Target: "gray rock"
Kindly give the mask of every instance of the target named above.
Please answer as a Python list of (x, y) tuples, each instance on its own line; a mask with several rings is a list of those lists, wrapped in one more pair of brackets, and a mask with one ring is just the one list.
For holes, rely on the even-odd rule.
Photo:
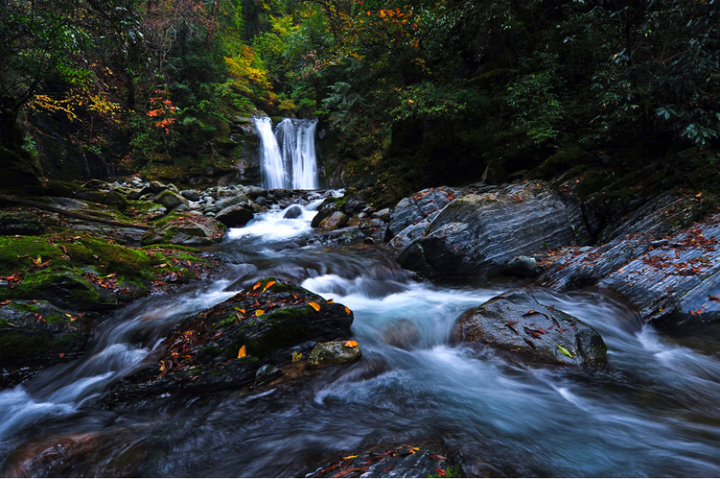
[(479, 307), (468, 310), (459, 318), (452, 335), (454, 341), (461, 343), (472, 343), (488, 345), (506, 354), (529, 362), (560, 365), (591, 366), (606, 364), (606, 347), (599, 333), (576, 318), (556, 309), (540, 304), (532, 294), (525, 290), (517, 290), (494, 297)]
[(380, 219), (385, 222), (389, 222), (391, 218), (392, 213), (390, 209), (388, 208), (384, 208), (372, 214), (372, 216)]
[(516, 256), (534, 254), (546, 249), (571, 244), (581, 236), (585, 236), (582, 225), (574, 225), (570, 219), (576, 215), (573, 207), (567, 206), (547, 184), (528, 183), (515, 185), (490, 193), (465, 195), (451, 202), (435, 218), (420, 237), (414, 240), (399, 253), (398, 260), (402, 266), (430, 277), (455, 276), (471, 276), (501, 272), (506, 262)]
[(226, 228), (222, 223), (212, 218), (194, 214), (183, 214), (178, 216), (172, 215), (155, 222), (150, 230), (146, 231), (141, 240), (141, 245), (160, 244), (169, 243), (190, 246), (207, 245), (220, 242), (225, 234)]
[(140, 189), (132, 189), (126, 194), (126, 198), (133, 201), (135, 200), (139, 200), (142, 195)]
[(157, 181), (151, 181), (149, 185), (149, 187), (152, 193), (157, 194), (161, 193), (167, 189), (167, 186)]
[(409, 197), (402, 199), (395, 208), (389, 219), (390, 223), (390, 231), (393, 236), (396, 235), (409, 226), (416, 224), (425, 219), (431, 215), (436, 214), (458, 196), (460, 190), (446, 187), (440, 187), (423, 190)]
[(244, 195), (235, 195), (237, 196), (226, 197), (217, 201), (216, 204), (219, 209), (222, 210), (231, 206), (240, 205), (246, 205), (250, 199)]
[(177, 207), (181, 205), (187, 206), (188, 202), (185, 198), (174, 192), (170, 190), (165, 190), (157, 197), (156, 202), (161, 204), (167, 208), (168, 210), (172, 210)]
[(271, 364), (265, 364), (258, 369), (256, 373), (255, 379), (255, 383), (259, 384), (270, 381), (279, 377), (283, 374), (280, 369), (275, 366)]
[(230, 227), (239, 227), (243, 226), (253, 219), (254, 215), (252, 210), (250, 207), (243, 205), (234, 205), (223, 209), (217, 213), (216, 218), (227, 226)]
[(193, 190), (184, 190), (180, 192), (180, 194), (187, 199), (194, 202), (198, 202), (200, 199), (200, 195), (197, 191)]
[(283, 216), (283, 218), (288, 219), (294, 219), (298, 218), (302, 216), (302, 209), (299, 205), (294, 205), (289, 208), (288, 208)]
[(19, 210), (0, 210), (0, 235), (39, 235), (44, 234), (46, 230), (45, 226), (37, 214), (31, 211)]
[(319, 343), (314, 347), (308, 358), (308, 363), (315, 367), (320, 367), (334, 365), (340, 365), (349, 364), (358, 361), (362, 355), (359, 345), (354, 341), (329, 341)]

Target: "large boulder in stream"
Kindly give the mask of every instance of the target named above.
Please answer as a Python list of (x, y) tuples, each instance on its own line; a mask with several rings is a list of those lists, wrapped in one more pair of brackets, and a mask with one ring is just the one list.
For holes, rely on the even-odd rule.
[[(318, 351), (327, 351), (327, 344), (316, 351), (317, 365), (344, 364), (360, 359), (360, 352), (357, 344), (345, 342), (351, 337), (353, 314), (349, 308), (325, 299), (301, 287), (271, 277), (258, 282), (252, 287), (217, 305), (182, 322), (159, 349), (160, 353), (147, 368), (126, 379), (115, 393), (115, 398), (175, 391), (200, 391), (241, 387), (268, 378), (268, 365), (278, 367), (307, 357), (319, 342), (340, 340), (341, 358), (333, 358)], [(333, 350), (335, 342), (328, 346)]]
[(225, 225), (215, 219), (196, 214), (179, 214), (166, 217), (156, 222), (142, 237), (141, 244), (145, 245), (158, 244), (173, 244), (191, 246), (209, 245), (221, 241), (226, 231)]
[[(574, 202), (566, 202), (545, 183), (523, 183), (484, 193), (470, 193), (452, 200), (432, 220), (426, 219), (428, 225), (419, 232), (416, 227), (411, 231), (403, 234), (412, 234), (413, 238), (409, 244), (395, 239), (392, 243), (403, 248), (399, 253), (398, 260), (401, 265), (429, 277), (470, 276), (503, 272), (512, 258), (522, 255), (531, 255), (540, 251), (584, 240), (587, 236), (584, 229), (579, 205)], [(398, 223), (396, 217), (391, 224), (392, 229), (402, 226), (406, 222)], [(445, 196), (448, 201), (453, 196)]]
[(517, 290), (494, 297), (479, 307), (468, 310), (459, 319), (453, 333), (453, 340), (460, 343), (478, 343), (487, 345), (532, 363), (538, 363), (559, 365), (592, 366), (603, 365), (606, 361), (606, 347), (600, 334), (574, 317), (552, 307), (540, 304), (532, 294), (525, 290)]
[(225, 208), (218, 212), (215, 217), (216, 219), (224, 224), (228, 227), (241, 227), (245, 225), (254, 218), (254, 214), (252, 208), (246, 205), (233, 205)]

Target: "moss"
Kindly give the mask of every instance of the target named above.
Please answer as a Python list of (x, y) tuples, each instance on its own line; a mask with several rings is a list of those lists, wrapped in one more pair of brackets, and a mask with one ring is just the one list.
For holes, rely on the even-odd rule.
[(139, 249), (143, 250), (166, 249), (170, 249), (179, 251), (192, 252), (200, 252), (200, 250), (196, 248), (186, 246), (170, 244), (152, 244), (154, 245), (143, 246)]
[(6, 320), (2, 319), (0, 319), (0, 329), (5, 328), (9, 326), (9, 324)]
[(8, 331), (0, 334), (0, 362), (4, 361), (23, 360), (55, 353), (60, 352), (70, 343), (77, 340), (82, 339), (82, 334), (78, 332), (71, 333), (52, 339), (45, 335), (27, 335), (17, 331)]
[(45, 238), (32, 236), (25, 237), (0, 237), (0, 274), (7, 275), (14, 273), (15, 271), (25, 269), (33, 266), (33, 262), (40, 258), (43, 262), (50, 259), (55, 260), (63, 258), (63, 253), (58, 247), (50, 245)]
[(35, 313), (39, 312), (39, 305), (28, 302), (10, 302), (7, 306), (18, 311), (24, 312)]

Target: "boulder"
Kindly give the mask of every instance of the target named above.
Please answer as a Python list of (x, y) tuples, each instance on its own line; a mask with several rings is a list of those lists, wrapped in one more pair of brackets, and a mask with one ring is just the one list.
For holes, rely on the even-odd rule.
[(182, 205), (188, 206), (188, 200), (182, 196), (174, 192), (169, 189), (165, 189), (156, 199), (155, 202), (161, 204), (169, 211), (174, 209)]
[(554, 308), (540, 304), (532, 294), (525, 290), (516, 290), (495, 297), (477, 308), (468, 309), (459, 319), (452, 334), (453, 340), (459, 343), (480, 344), (487, 345), (500, 351), (528, 362), (556, 365), (589, 366), (598, 366), (606, 363), (606, 346), (600, 334), (574, 317)]
[(329, 341), (318, 343), (313, 349), (308, 358), (308, 362), (311, 366), (318, 367), (349, 364), (357, 361), (361, 358), (362, 354), (357, 341)]
[(167, 186), (163, 184), (158, 181), (151, 181), (148, 187), (150, 192), (154, 194), (158, 194), (161, 193), (167, 189)]
[(238, 195), (233, 192), (236, 196), (226, 197), (219, 199), (216, 203), (216, 205), (219, 210), (222, 210), (231, 206), (240, 205), (246, 205), (250, 199), (244, 195)]
[(162, 244), (174, 244), (190, 246), (210, 245), (221, 241), (226, 231), (225, 225), (215, 219), (195, 214), (184, 213), (179, 215), (171, 215), (156, 222), (141, 238), (141, 245)]
[(518, 255), (531, 255), (547, 249), (569, 244), (586, 238), (578, 205), (566, 205), (547, 184), (527, 183), (508, 186), (501, 190), (480, 194), (467, 194), (450, 202), (430, 223), (421, 236), (413, 240), (398, 254), (398, 262), (405, 268), (417, 271), (429, 277), (472, 276), (501, 272), (506, 262)]
[(332, 231), (341, 228), (347, 224), (349, 220), (348, 216), (343, 213), (339, 211), (336, 211), (320, 222), (319, 226), (320, 230), (325, 231)]
[[(304, 288), (272, 278), (267, 278), (221, 303), (181, 322), (176, 330), (165, 340), (155, 363), (127, 379), (118, 394), (122, 396), (151, 388), (154, 392), (170, 390), (206, 390), (240, 386), (252, 383), (259, 379), (267, 380), (279, 374), (271, 367), (261, 369), (266, 365), (280, 366), (291, 363), (310, 351), (317, 342), (340, 340), (342, 345), (351, 335), (352, 311), (340, 304), (329, 302)], [(345, 356), (359, 353), (359, 349), (348, 347)]]
[(200, 200), (200, 193), (194, 190), (184, 190), (180, 192), (182, 196), (190, 201), (197, 202)]
[(283, 218), (288, 219), (296, 219), (302, 216), (303, 211), (301, 207), (297, 205), (293, 205), (286, 210), (283, 216)]
[(224, 224), (228, 227), (242, 227), (252, 220), (254, 216), (252, 209), (248, 206), (244, 205), (234, 205), (223, 209), (216, 214), (215, 218)]
[(317, 214), (313, 218), (310, 225), (314, 228), (318, 228), (321, 222), (330, 216), (338, 210), (333, 206), (331, 207), (320, 208)]
[(395, 236), (400, 235), (401, 231), (430, 217), (434, 218), (447, 205), (458, 196), (462, 194), (461, 190), (456, 188), (442, 187), (437, 188), (431, 188), (423, 190), (409, 197), (403, 199), (399, 202), (390, 216), (389, 221), (389, 227), (391, 235)]

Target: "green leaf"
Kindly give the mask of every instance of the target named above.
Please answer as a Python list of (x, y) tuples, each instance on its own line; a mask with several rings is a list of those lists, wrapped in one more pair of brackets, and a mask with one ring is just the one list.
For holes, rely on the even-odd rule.
[(574, 359), (574, 357), (571, 352), (567, 350), (567, 349), (560, 345), (557, 346), (557, 347), (560, 352), (564, 355), (572, 359)]

